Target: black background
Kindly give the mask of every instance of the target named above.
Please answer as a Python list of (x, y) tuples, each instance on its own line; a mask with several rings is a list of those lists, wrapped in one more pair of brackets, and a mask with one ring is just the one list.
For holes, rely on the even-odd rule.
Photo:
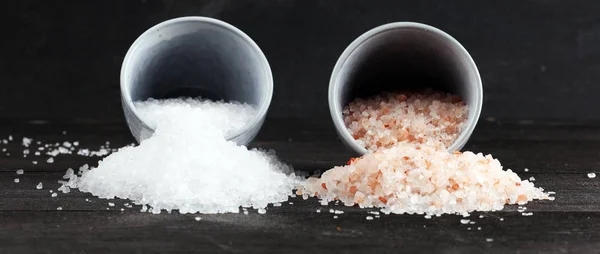
[(275, 92), (269, 116), (274, 118), (295, 117), (318, 119), (329, 118), (327, 106), (327, 88), (331, 71), (337, 59), (346, 46), (359, 35), (376, 26), (393, 21), (415, 21), (435, 26), (449, 33), (465, 46), (478, 65), (484, 83), (484, 98), (483, 117), (522, 119), (558, 119), (583, 120), (600, 118), (595, 110), (600, 103), (598, 99), (600, 74), (600, 1), (519, 0), (515, 1), (463, 0), (459, 1), (351, 0), (178, 0), (118, 0), (84, 1), (6, 0), (0, 11), (4, 26), (0, 44), (0, 118), (54, 119), (83, 119), (116, 122), (123, 121), (119, 96), (119, 73), (122, 60), (130, 44), (145, 30), (162, 21), (179, 16), (198, 15), (218, 18), (236, 26), (253, 38), (266, 54), (274, 74)]

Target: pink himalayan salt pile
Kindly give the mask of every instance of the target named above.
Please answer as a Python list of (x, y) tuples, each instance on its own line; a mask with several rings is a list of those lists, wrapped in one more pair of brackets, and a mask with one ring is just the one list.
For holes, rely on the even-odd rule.
[(467, 118), (467, 107), (459, 96), (430, 91), (423, 93), (386, 93), (366, 100), (357, 99), (344, 108), (343, 113), (345, 124), (354, 138), (370, 152), (375, 151), (380, 148), (388, 148), (403, 141), (434, 145), (440, 142), (448, 148), (455, 141), (463, 129)]
[(339, 200), (349, 206), (357, 204), (361, 207), (380, 207), (384, 213), (441, 215), (447, 213), (464, 214), (474, 211), (495, 211), (503, 209), (505, 204), (517, 204), (522, 205), (534, 199), (549, 199), (548, 195), (527, 180), (521, 180), (518, 175), (510, 170), (504, 171), (499, 161), (489, 155), (475, 154), (471, 152), (459, 153), (461, 152), (450, 153), (443, 149), (412, 143), (403, 142), (392, 148), (380, 150), (349, 161), (349, 165), (336, 167), (324, 173), (321, 178), (311, 177), (305, 183), (298, 187), (297, 195), (315, 196), (325, 201)]

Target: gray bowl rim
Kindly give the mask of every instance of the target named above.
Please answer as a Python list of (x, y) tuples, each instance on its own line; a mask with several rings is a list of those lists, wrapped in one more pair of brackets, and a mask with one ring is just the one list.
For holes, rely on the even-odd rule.
[(473, 120), (468, 121), (466, 127), (461, 133), (457, 139), (448, 149), (450, 151), (460, 150), (468, 141), (474, 130), (480, 117), (483, 104), (483, 88), (481, 78), (477, 67), (473, 59), (466, 49), (454, 38), (445, 32), (432, 26), (421, 23), (401, 21), (389, 23), (378, 26), (364, 33), (357, 38), (346, 48), (338, 59), (334, 67), (330, 80), (328, 94), (329, 107), (332, 120), (338, 133), (350, 148), (361, 155), (367, 154), (368, 150), (364, 147), (358, 144), (356, 140), (352, 137), (344, 123), (341, 113), (343, 109), (336, 103), (339, 99), (336, 92), (339, 78), (339, 73), (351, 54), (360, 46), (371, 38), (379, 34), (387, 31), (396, 29), (413, 28), (422, 29), (440, 36), (449, 41), (459, 49), (462, 54), (469, 60), (468, 64), (475, 70), (476, 80), (475, 89), (477, 89), (476, 93), (476, 101), (475, 105), (469, 105), (469, 115), (474, 114)]
[(213, 18), (200, 16), (186, 16), (171, 19), (161, 22), (148, 29), (137, 38), (128, 50), (125, 56), (121, 67), (120, 78), (120, 83), (121, 95), (126, 106), (130, 108), (137, 121), (141, 123), (143, 128), (154, 130), (148, 126), (145, 122), (141, 120), (130, 96), (129, 91), (125, 85), (125, 76), (131, 66), (130, 62), (133, 54), (142, 43), (146, 37), (154, 33), (158, 29), (171, 25), (183, 22), (194, 22), (205, 23), (215, 25), (226, 29), (241, 37), (245, 41), (255, 50), (260, 57), (265, 67), (267, 82), (265, 85), (264, 94), (266, 101), (262, 102), (252, 120), (243, 127), (229, 134), (225, 139), (232, 140), (244, 135), (249, 129), (259, 128), (268, 111), (272, 100), (273, 92), (273, 77), (271, 69), (267, 59), (263, 52), (253, 39), (238, 28), (224, 21)]

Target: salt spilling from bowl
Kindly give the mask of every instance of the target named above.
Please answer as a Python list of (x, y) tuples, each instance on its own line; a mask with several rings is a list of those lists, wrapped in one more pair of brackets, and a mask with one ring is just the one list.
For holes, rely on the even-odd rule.
[(467, 109), (460, 97), (429, 91), (422, 94), (384, 94), (366, 100), (358, 99), (350, 103), (344, 110), (345, 123), (356, 140), (367, 148), (371, 153), (350, 160), (346, 166), (335, 167), (323, 173), (321, 177), (312, 177), (298, 186), (297, 194), (307, 197), (312, 196), (320, 198), (322, 205), (338, 199), (348, 206), (357, 204), (361, 207), (379, 207), (384, 213), (437, 215), (446, 214), (467, 214), (473, 211), (499, 211), (507, 204), (523, 204), (535, 199), (551, 199), (549, 195), (529, 181), (520, 179), (518, 175), (510, 170), (503, 170), (501, 163), (490, 155), (477, 154), (470, 152), (448, 152), (446, 148), (456, 140), (465, 123)]
[(239, 212), (240, 207), (252, 207), (256, 209), (264, 209), (268, 204), (286, 201), (299, 180), (288, 166), (278, 161), (272, 152), (266, 152), (239, 146), (225, 139), (227, 135), (247, 124), (256, 115), (256, 110), (249, 105), (232, 102), (228, 103), (187, 99), (151, 100), (143, 102), (135, 102), (135, 106), (141, 118), (155, 129), (154, 135), (143, 141), (137, 146), (124, 147), (100, 161), (98, 167), (90, 169), (85, 164), (76, 175), (71, 169), (64, 177), (68, 179), (64, 186), (93, 194), (101, 198), (111, 199), (116, 197), (131, 200), (137, 204), (150, 206), (153, 213), (158, 213), (162, 210), (178, 210), (182, 213), (210, 213)]
[(393, 148), (383, 149), (352, 160), (345, 166), (335, 167), (325, 172), (320, 178), (312, 177), (298, 188), (297, 194), (302, 195), (315, 196), (326, 201), (339, 200), (349, 206), (357, 204), (361, 207), (380, 207), (384, 213), (401, 213), (437, 215), (449, 213), (463, 214), (475, 211), (495, 211), (503, 209), (505, 204), (523, 204), (535, 199), (548, 199), (549, 195), (529, 181), (520, 179), (518, 175), (510, 170), (504, 171), (499, 161), (489, 156), (470, 152), (460, 153), (450, 153), (443, 149), (411, 143), (401, 143)]

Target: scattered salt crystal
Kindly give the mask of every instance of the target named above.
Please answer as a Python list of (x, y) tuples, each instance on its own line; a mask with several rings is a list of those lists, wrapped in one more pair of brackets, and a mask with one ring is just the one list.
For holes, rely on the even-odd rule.
[(555, 197), (554, 196), (550, 196), (548, 199), (551, 201), (555, 200)]
[[(272, 152), (266, 152), (237, 145), (233, 142), (229, 142), (224, 138), (235, 133), (254, 119), (258, 112), (251, 106), (246, 104), (205, 101), (190, 99), (181, 99), (159, 100), (150, 99), (144, 102), (135, 102), (136, 113), (151, 127), (155, 129), (154, 134), (136, 146), (123, 148), (100, 161), (98, 167), (81, 171), (81, 175), (71, 177), (66, 185), (102, 198), (111, 199), (115, 197), (131, 200), (135, 203), (149, 205), (152, 209), (151, 213), (159, 213), (163, 210), (177, 210), (181, 213), (223, 213), (228, 212), (239, 213), (239, 206), (251, 206), (260, 211), (272, 203), (286, 201), (301, 178), (295, 175), (290, 167), (278, 161)], [(105, 153), (112, 151), (105, 147)]]
[(76, 142), (73, 142), (73, 146), (79, 146), (79, 142), (78, 141), (74, 141)]
[(500, 221), (504, 221), (504, 218), (499, 218)]
[(62, 134), (65, 135), (67, 134), (67, 131), (62, 131)]
[(477, 227), (477, 230), (481, 231), (479, 230), (483, 229), (481, 227)]
[(247, 211), (243, 211), (244, 214), (247, 215), (250, 213), (246, 210)]
[(373, 220), (373, 217), (372, 216), (368, 216), (367, 215), (366, 220)]
[(471, 221), (467, 219), (466, 219), (462, 219), (460, 220), (461, 224), (467, 224)]
[(380, 215), (376, 215), (373, 217), (377, 218), (380, 218)]
[(114, 203), (110, 202), (108, 202), (108, 204), (110, 207), (114, 207), (116, 205)]
[(49, 193), (53, 193), (53, 190), (49, 190)]
[(37, 150), (34, 154), (37, 156), (40, 156), (42, 154), (38, 151)]
[(8, 150), (6, 148), (2, 148), (2, 152), (6, 152)]
[(30, 150), (29, 149), (25, 149), (22, 151), (24, 155), (26, 155), (30, 153)]
[(51, 197), (57, 197), (58, 194), (57, 193), (53, 193), (52, 192)]
[(467, 230), (471, 230), (471, 227), (468, 227)]
[(87, 198), (84, 200), (87, 202), (89, 202), (89, 199)]
[(8, 138), (9, 141), (13, 141), (13, 136), (11, 135), (9, 135)]
[(61, 144), (65, 147), (70, 148), (72, 145), (70, 142), (66, 141)]
[(472, 224), (476, 224), (476, 222), (474, 221), (469, 221), (469, 224), (474, 225)]
[(125, 209), (123, 208), (120, 209), (121, 211), (125, 211)]
[(18, 169), (16, 172), (17, 175), (23, 175), (24, 174), (24, 170), (22, 169)]
[(535, 182), (535, 178), (533, 176), (529, 178), (529, 181), (533, 182), (534, 180)]
[(144, 212), (148, 211), (148, 207), (145, 205), (143, 205), (140, 211), (143, 212)]
[(491, 238), (486, 238), (486, 242), (493, 242), (493, 239)]
[(52, 157), (47, 159), (47, 163), (53, 163), (54, 161), (54, 160)]
[(479, 218), (484, 218), (484, 216), (483, 215), (479, 215)]
[(19, 178), (15, 178), (14, 181), (14, 183), (19, 183), (20, 182)]
[(532, 216), (533, 214), (533, 212), (525, 213), (526, 212), (522, 213), (522, 216)]
[(292, 202), (288, 202), (288, 204), (293, 205), (291, 204), (295, 204)]
[(42, 182), (39, 182), (36, 187), (36, 189), (38, 189), (39, 190), (43, 188), (43, 186)]
[(33, 140), (29, 138), (25, 137), (23, 137), (22, 141), (22, 145), (26, 147), (28, 147), (31, 143)]
[(530, 169), (526, 168), (525, 167), (524, 172), (528, 172), (529, 170)]
[(8, 144), (8, 140), (4, 139), (2, 141), (3, 144)]
[(336, 215), (334, 215), (333, 218), (336, 219), (339, 217)]
[(267, 212), (266, 209), (262, 208), (259, 208), (258, 211), (259, 214), (265, 214)]
[(595, 178), (596, 176), (596, 174), (594, 173), (589, 173), (587, 174), (588, 178)]
[(548, 193), (549, 195), (553, 195), (557, 193), (553, 191), (549, 191)]
[(278, 207), (282, 206), (282, 204), (278, 202), (274, 203), (273, 204), (274, 207)]
[(333, 213), (338, 214), (343, 214), (344, 212), (340, 210), (337, 210)]
[(62, 210), (64, 208), (60, 207), (57, 207), (56, 210)]
[(333, 209), (331, 209), (330, 208), (329, 213), (334, 213), (336, 211)]
[(195, 217), (196, 222), (197, 221), (200, 221), (201, 219), (201, 217)]
[(37, 164), (37, 161), (32, 161), (33, 164)]
[(322, 211), (319, 209), (317, 209), (316, 212), (319, 213)]

